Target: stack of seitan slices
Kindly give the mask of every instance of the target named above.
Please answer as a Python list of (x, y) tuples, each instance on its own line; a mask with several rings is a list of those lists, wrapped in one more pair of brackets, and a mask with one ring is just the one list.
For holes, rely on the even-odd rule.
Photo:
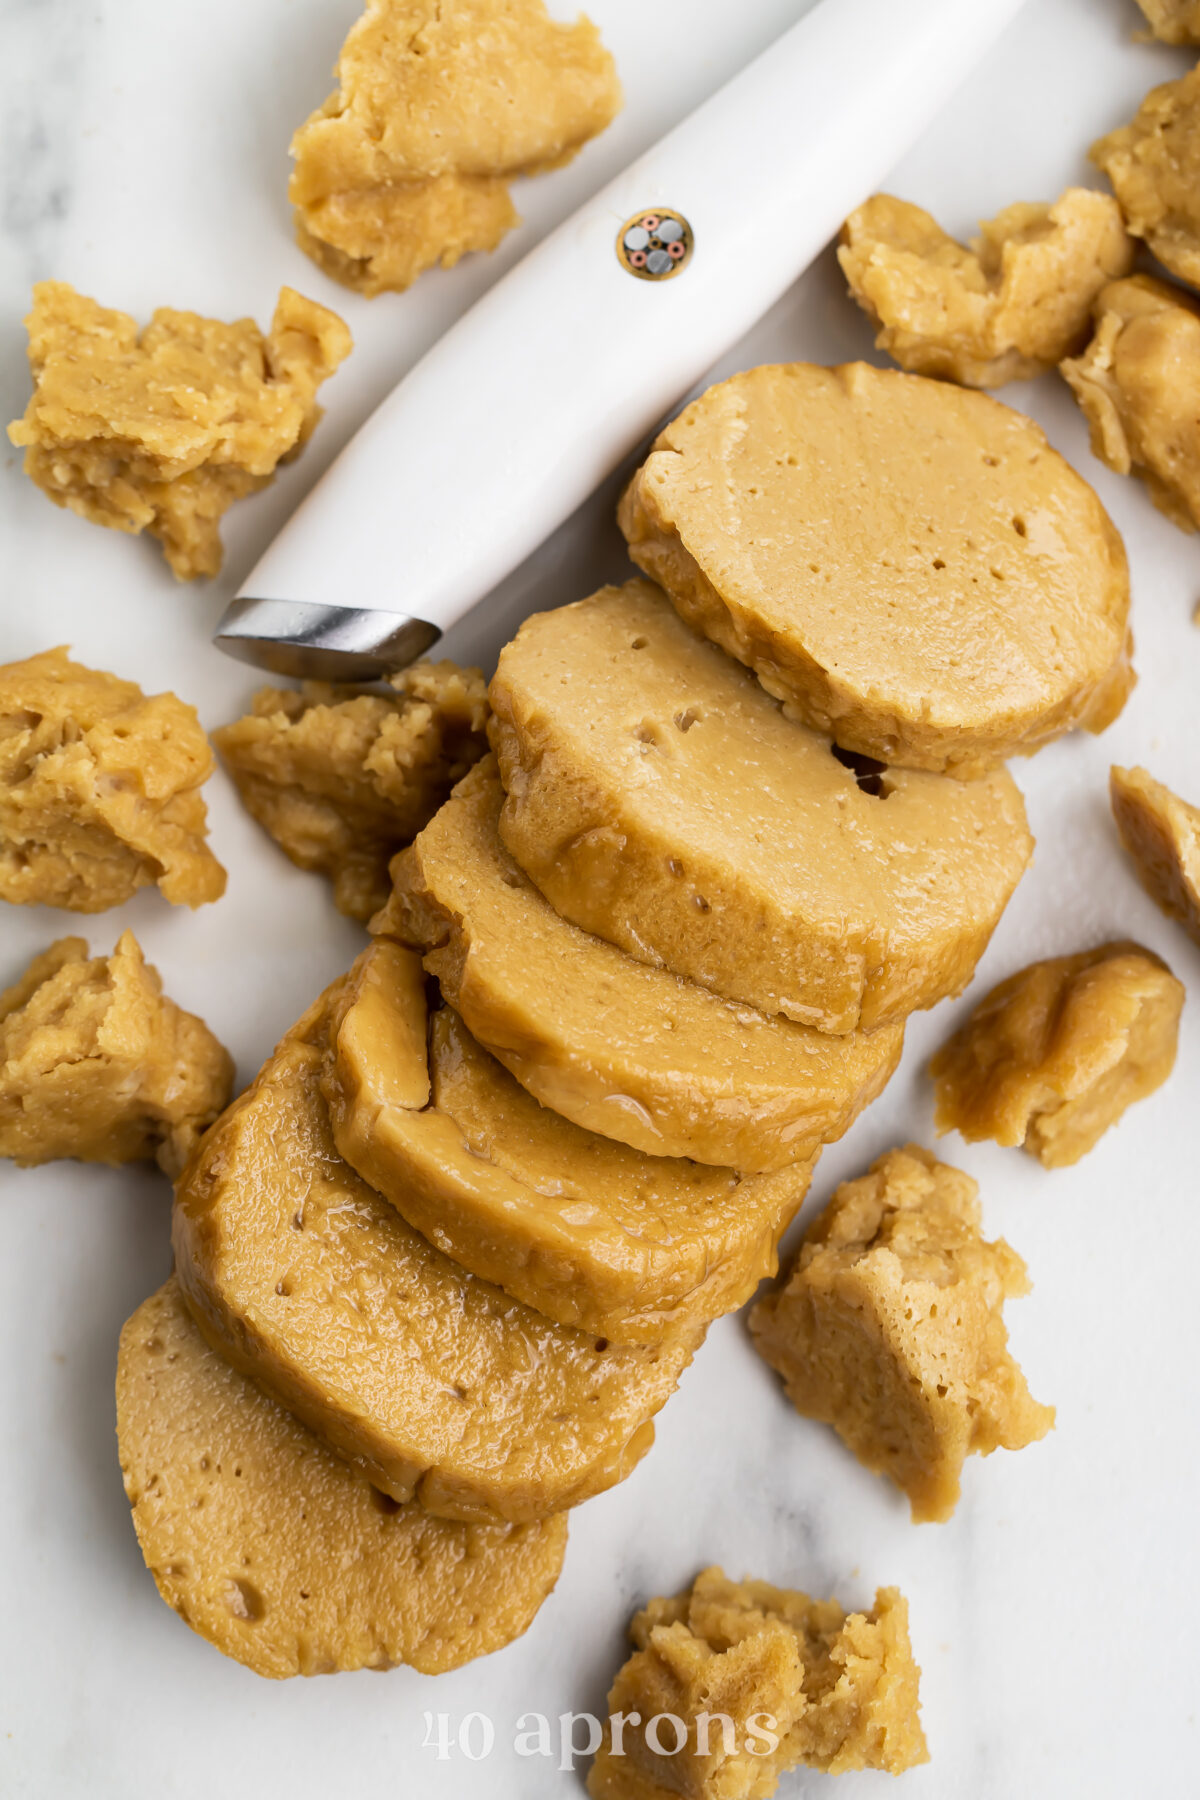
[[(901, 1024), (835, 1038), (721, 996), (660, 966), (651, 966), (562, 917), (522, 872), (500, 839), (503, 794), (494, 761), (486, 758), (465, 779), (412, 846), (393, 861), (393, 897), (374, 930), (426, 950), (425, 965), (473, 1034), (537, 1100), (578, 1125), (651, 1154), (754, 1171), (775, 1170), (808, 1158), (843, 1131), (882, 1088), (896, 1066), (904, 1038)], [(570, 629), (587, 618), (585, 605), (551, 617)]]
[(650, 1345), (677, 1372), (677, 1346), (692, 1345), (711, 1318), (739, 1306), (776, 1264), (776, 1243), (808, 1191), (811, 1161), (754, 1176), (678, 1158), (654, 1157), (582, 1128), (538, 1103), (473, 1037), (457, 1013), (443, 1005), (428, 1016), (420, 958), (395, 943), (380, 941), (358, 961), (337, 1018), (326, 1090), (337, 1148), (409, 1224), (476, 1277), (492, 1283), (561, 1326), (599, 1335), (626, 1384), (641, 1380), (641, 1361), (631, 1346)]
[(684, 625), (659, 589), (634, 581), (528, 621), (502, 654), (492, 686), (493, 738), (506, 795), (499, 830), (507, 850), (560, 914), (650, 966), (666, 968), (723, 997), (834, 1035), (887, 1027), (965, 987), (1033, 849), (1021, 796), (1008, 771), (998, 767), (970, 782), (909, 768), (862, 775), (837, 755), (832, 740), (791, 720), (752, 674)]
[(702, 1328), (687, 1324), (647, 1345), (618, 1344), (558, 1323), (466, 1271), (415, 1229), (339, 1155), (322, 1089), (335, 1014), (354, 1003), (354, 990), (324, 997), (283, 1041), (251, 1087), (212, 1129), (178, 1188), (173, 1238), (180, 1286), (208, 1341), (397, 1501), (419, 1500), (429, 1512), (456, 1520), (526, 1522), (549, 1516), (603, 1490), (629, 1472), (653, 1441), (652, 1421), (701, 1339)]
[(1020, 793), (1000, 759), (1080, 723), (1097, 730), (1118, 710), (1130, 683), (1124, 553), (1099, 504), (1034, 429), (995, 403), (904, 375), (799, 369), (757, 371), (709, 392), (664, 434), (621, 506), (634, 554), (668, 589), (638, 579), (528, 621), (502, 655), (491, 689), (493, 748), (392, 867), (393, 890), (355, 967), (311, 1008), (202, 1142), (176, 1189), (174, 1278), (126, 1327), (119, 1379), (121, 1455), (141, 1543), (164, 1596), (219, 1647), (268, 1675), (408, 1661), (422, 1670), (450, 1667), (506, 1641), (527, 1625), (562, 1561), (565, 1510), (623, 1479), (651, 1446), (654, 1420), (715, 1318), (741, 1305), (777, 1264), (778, 1239), (804, 1200), (816, 1158), (881, 1090), (899, 1061), (906, 1015), (965, 987), (1033, 849)]

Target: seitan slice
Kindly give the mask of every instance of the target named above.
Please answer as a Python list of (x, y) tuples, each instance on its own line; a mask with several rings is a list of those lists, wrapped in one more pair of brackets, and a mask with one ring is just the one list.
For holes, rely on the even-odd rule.
[(415, 1227), (458, 1263), (557, 1321), (618, 1341), (652, 1343), (733, 1309), (777, 1266), (776, 1243), (808, 1192), (812, 1163), (799, 1162), (772, 1174), (748, 1175), (677, 1158), (651, 1156), (581, 1128), (540, 1104), (476, 1043), (453, 1009), (442, 1007), (427, 1021), (422, 965), (415, 953), (382, 938), (357, 961), (338, 1013), (326, 1089), (337, 1147), (352, 1166)]
[(208, 1340), (397, 1500), (418, 1498), (429, 1511), (447, 1518), (525, 1522), (566, 1508), (616, 1483), (632, 1470), (653, 1441), (653, 1420), (703, 1336), (694, 1328), (648, 1348), (620, 1347), (556, 1324), (467, 1273), (421, 1236), (338, 1156), (320, 1086), (328, 1042), (328, 995), (289, 1032), (252, 1085), (213, 1127), (177, 1190), (173, 1237), (180, 1283)]
[(462, 1524), (433, 1518), (414, 1502), (399, 1507), (205, 1344), (173, 1277), (134, 1312), (121, 1333), (117, 1375), (117, 1430), (121, 1465), (139, 1544), (162, 1597), (200, 1636), (262, 1676), (274, 1678), (407, 1664), (429, 1675), (444, 1672), (505, 1645), (524, 1631), (557, 1581), (567, 1538), (565, 1515), (525, 1526)]
[(824, 738), (791, 721), (748, 672), (688, 629), (650, 583), (635, 581), (527, 621), (502, 654), (491, 688), (493, 738), (507, 795), (500, 828), (506, 847), (558, 912), (649, 964), (664, 966), (725, 996), (836, 1034), (889, 1024), (964, 987), (1027, 862), (1032, 848), (1020, 792), (1002, 768), (968, 784), (921, 771), (853, 771)]
[(649, 1153), (762, 1172), (809, 1158), (843, 1133), (890, 1079), (903, 1044), (901, 1024), (838, 1038), (720, 997), (663, 969), (653, 968), (558, 916), (504, 849), (498, 830), (503, 793), (491, 759), (472, 770), (410, 848), (393, 862), (394, 895), (374, 927), (426, 952), (425, 966), (471, 1032), (535, 1098), (580, 1126)]
[(984, 395), (922, 377), (853, 364), (834, 369), (798, 364), (754, 369), (711, 388), (663, 431), (621, 501), (619, 519), (635, 562), (665, 587), (682, 616), (747, 665), (801, 720), (853, 751), (894, 764), (970, 776), (1014, 753), (1028, 753), (1076, 726), (1100, 731), (1118, 715), (1131, 688), (1128, 567), (1122, 542), (1095, 493), (1050, 445), (1036, 423)]

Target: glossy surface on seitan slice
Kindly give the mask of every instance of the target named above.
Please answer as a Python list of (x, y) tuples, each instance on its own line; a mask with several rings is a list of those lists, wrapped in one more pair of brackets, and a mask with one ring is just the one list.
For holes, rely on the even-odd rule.
[[(653, 1598), (630, 1622), (634, 1652), (618, 1673), (608, 1697), (608, 1728), (587, 1785), (593, 1800), (666, 1800), (673, 1794), (696, 1800), (767, 1800), (786, 1770), (804, 1765), (836, 1774), (867, 1768), (899, 1773), (929, 1759), (919, 1713), (919, 1672), (909, 1639), (907, 1602), (894, 1587), (877, 1590), (873, 1608), (848, 1614), (841, 1605), (756, 1580), (732, 1581), (715, 1566), (704, 1570), (684, 1593)], [(686, 1734), (674, 1755), (657, 1755), (645, 1726), (663, 1714), (679, 1721)], [(654, 1734), (669, 1751), (680, 1730)], [(626, 1719), (617, 1750), (617, 1719)]]
[(1132, 942), (1118, 942), (1028, 965), (993, 988), (929, 1063), (936, 1086), (935, 1123), (940, 1134), (955, 1128), (970, 1142), (988, 1138), (1007, 1146), (1021, 1145), (1048, 1168), (1073, 1165), (1118, 1121), (1128, 1106), (1155, 1091), (1169, 1076), (1175, 1061), (1184, 987), (1157, 956)]
[(121, 1467), (141, 1550), (163, 1598), (202, 1638), (262, 1676), (277, 1678), (407, 1664), (429, 1675), (444, 1672), (506, 1644), (525, 1631), (559, 1574), (568, 1530), (565, 1515), (526, 1526), (463, 1524), (433, 1518), (415, 1502), (399, 1507), (205, 1344), (173, 1277), (135, 1312), (122, 1330), (117, 1369), (117, 1428)]
[(1030, 1291), (1024, 1262), (1002, 1238), (991, 1243), (982, 1238), (978, 1186), (972, 1178), (912, 1144), (879, 1157), (865, 1176), (842, 1184), (806, 1234), (786, 1283), (756, 1304), (750, 1315), (750, 1331), (759, 1354), (782, 1375), (787, 1395), (800, 1413), (831, 1425), (865, 1467), (886, 1475), (907, 1494), (915, 1522), (946, 1520), (958, 1503), (962, 1466), (968, 1454), (1020, 1449), (1043, 1437), (1053, 1424), (1055, 1411), (1034, 1401), (1008, 1345), (1002, 1311), (1005, 1300)]
[(338, 1013), (327, 1091), (336, 1142), (343, 1155), (413, 1225), (458, 1263), (550, 1317), (618, 1342), (658, 1342), (737, 1307), (776, 1266), (776, 1243), (807, 1193), (812, 1165), (800, 1162), (774, 1174), (749, 1176), (676, 1158), (653, 1157), (582, 1129), (541, 1105), (476, 1043), (452, 1009), (440, 1008), (427, 1024), (420, 958), (394, 943), (381, 939), (356, 963)]
[(745, 664), (804, 722), (851, 750), (894, 764), (971, 776), (1011, 754), (1029, 752), (1077, 725), (1100, 731), (1119, 713), (1131, 686), (1128, 570), (1122, 542), (1096, 495), (1028, 419), (986, 396), (939, 381), (853, 364), (832, 368), (795, 364), (753, 369), (711, 388), (663, 431), (622, 499), (618, 517), (636, 563), (665, 588), (685, 618)]
[(158, 972), (146, 963), (132, 931), (124, 932), (110, 957), (90, 957), (85, 939), (60, 938), (34, 959), (15, 985), (0, 994), (0, 1154), (27, 1166), (65, 1157), (114, 1165), (154, 1157), (169, 1176), (177, 1177), (200, 1136), (229, 1100), (235, 1072), (232, 1059), (202, 1020), (164, 997)]
[(462, 1270), (424, 1239), (338, 1156), (319, 1085), (328, 1042), (322, 1001), (289, 1033), (252, 1086), (211, 1130), (177, 1191), (173, 1236), (179, 1280), (208, 1340), (396, 1499), (418, 1498), (433, 1514), (466, 1520), (543, 1518), (603, 1490), (628, 1474), (653, 1441), (652, 1416), (668, 1398), (702, 1335), (694, 1330), (647, 1349), (619, 1348), (554, 1323)]
[(218, 899), (225, 890), (226, 873), (207, 845), (207, 810), (199, 790), (214, 769), (213, 754), (194, 710), (171, 692), (148, 696), (134, 683), (74, 662), (61, 646), (0, 668), (0, 899), (19, 904), (42, 904), (91, 914), (125, 902), (141, 887), (156, 884), (168, 901), (193, 907)]
[(517, 866), (500, 841), (498, 828), (503, 792), (490, 760), (467, 776), (410, 849), (393, 863), (394, 893), (376, 928), (426, 951), (425, 964), (471, 1032), (538, 1100), (578, 1125), (647, 1152), (758, 1172), (802, 1160), (842, 1134), (891, 1077), (903, 1045), (902, 1025), (838, 1038), (714, 995), (707, 989), (646, 964), (560, 917)]
[(494, 742), (507, 795), (500, 828), (505, 845), (558, 912), (649, 964), (663, 966), (729, 997), (836, 1034), (892, 1022), (965, 986), (1033, 848), (1019, 790), (1003, 769), (968, 784), (923, 772), (888, 769), (868, 793), (822, 737), (791, 721), (749, 673), (682, 624), (658, 589), (637, 580), (527, 621), (502, 655), (491, 687)]

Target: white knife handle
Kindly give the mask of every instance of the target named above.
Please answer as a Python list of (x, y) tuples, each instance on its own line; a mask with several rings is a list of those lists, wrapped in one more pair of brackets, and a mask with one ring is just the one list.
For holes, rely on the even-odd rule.
[[(394, 614), (398, 630), (377, 619), (381, 665), (409, 661), (527, 556), (583, 500), (669, 409), (787, 288), (835, 233), (847, 213), (875, 189), (1024, 0), (822, 0), (777, 42), (553, 232), (475, 304), (388, 395), (337, 458), (260, 560), (241, 590), (241, 600), (293, 603), (273, 611), (298, 623), (292, 641), (333, 609)], [(617, 238), (624, 221), (649, 208), (684, 217), (695, 237), (690, 257), (669, 280), (636, 279), (618, 258)], [(315, 660), (301, 658), (289, 672), (314, 672)]]

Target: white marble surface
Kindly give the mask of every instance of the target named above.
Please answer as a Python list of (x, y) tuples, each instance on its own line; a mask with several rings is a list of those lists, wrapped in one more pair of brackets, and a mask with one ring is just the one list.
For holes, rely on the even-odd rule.
[[(0, 1794), (37, 1800), (114, 1800), (131, 1792), (282, 1800), (366, 1792), (443, 1800), (524, 1800), (579, 1791), (576, 1778), (507, 1749), (518, 1714), (601, 1708), (632, 1606), (711, 1562), (858, 1601), (887, 1581), (909, 1594), (933, 1764), (904, 1779), (911, 1800), (1177, 1796), (1196, 1789), (1198, 1356), (1193, 1099), (1200, 1067), (1193, 999), (1175, 1076), (1076, 1169), (1048, 1174), (1019, 1153), (947, 1141), (944, 1152), (981, 1178), (987, 1223), (1028, 1257), (1036, 1291), (1009, 1309), (1013, 1341), (1037, 1396), (1058, 1403), (1058, 1430), (1040, 1447), (971, 1463), (954, 1521), (915, 1529), (898, 1497), (852, 1462), (830, 1434), (793, 1416), (734, 1318), (720, 1323), (661, 1419), (658, 1446), (625, 1485), (579, 1511), (559, 1587), (523, 1642), (436, 1682), (406, 1671), (273, 1686), (222, 1660), (167, 1612), (140, 1563), (116, 1466), (111, 1382), (119, 1324), (168, 1269), (169, 1192), (155, 1174), (58, 1166), (0, 1175), (0, 1543)], [(184, 694), (213, 726), (238, 712), (254, 682), (207, 643), (214, 622), (241, 575), (334, 450), (427, 342), (540, 232), (793, 17), (796, 0), (591, 0), (621, 65), (629, 104), (617, 126), (570, 169), (525, 187), (526, 227), (495, 257), (425, 278), (411, 294), (364, 303), (328, 284), (292, 245), (283, 194), (289, 129), (325, 93), (327, 70), (357, 0), (3, 0), (3, 405), (12, 418), (26, 401), (21, 320), (31, 280), (54, 275), (139, 314), (162, 302), (265, 320), (283, 280), (342, 308), (359, 348), (328, 391), (328, 417), (303, 461), (228, 518), (226, 576), (207, 587), (176, 588), (155, 548), (59, 514), (23, 481), (10, 451), (0, 489), (6, 552), (0, 661), (69, 640), (82, 659)], [(1143, 896), (1116, 848), (1104, 797), (1109, 762), (1138, 760), (1199, 795), (1197, 548), (1153, 513), (1140, 490), (1097, 468), (1067, 392), (1052, 379), (1005, 395), (1035, 414), (1100, 491), (1129, 542), (1142, 684), (1106, 738), (1065, 741), (1018, 770), (1039, 842), (1036, 861), (993, 941), (974, 992), (1031, 957), (1129, 933), (1158, 949), (1194, 989), (1198, 954)], [(1048, 195), (1085, 173), (1084, 145), (1187, 59), (1132, 42), (1132, 0), (1032, 0), (1023, 18), (897, 174), (893, 185), (960, 229), (1012, 199)], [(177, 999), (204, 1012), (250, 1074), (279, 1031), (359, 944), (318, 880), (295, 872), (255, 830), (220, 776), (210, 786), (214, 844), (232, 872), (228, 898), (192, 917), (148, 896), (82, 926), (99, 948), (132, 923)], [(578, 596), (623, 565), (604, 496), (506, 585), (502, 606), (460, 633), (459, 646), (485, 656), (524, 610)], [(822, 1164), (809, 1209), (888, 1144), (932, 1135), (924, 1058), (964, 1010), (960, 1001), (913, 1021), (904, 1065), (887, 1094)], [(826, 258), (728, 362), (865, 354), (870, 338)], [(491, 1715), (499, 1742), (488, 1760), (439, 1762), (421, 1745), (424, 1710)], [(77, 919), (14, 909), (4, 916), (0, 981)], [(843, 1777), (846, 1799), (888, 1791), (882, 1776)], [(797, 1774), (783, 1794), (826, 1794), (830, 1778)]]

